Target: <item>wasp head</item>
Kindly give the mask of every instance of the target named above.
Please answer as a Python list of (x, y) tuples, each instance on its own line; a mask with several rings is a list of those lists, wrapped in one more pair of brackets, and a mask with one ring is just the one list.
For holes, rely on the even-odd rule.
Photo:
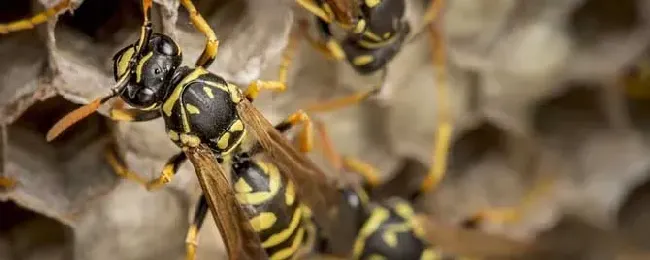
[[(151, 109), (157, 107), (162, 103), (173, 75), (182, 62), (182, 56), (180, 48), (170, 37), (162, 34), (153, 34), (144, 46), (142, 51), (138, 52), (135, 44), (129, 45), (118, 52), (114, 57), (114, 76), (116, 81), (127, 73), (130, 74), (124, 90), (121, 93), (121, 98), (130, 105), (143, 109)], [(136, 53), (141, 53), (132, 66), (129, 66), (130, 61)]]

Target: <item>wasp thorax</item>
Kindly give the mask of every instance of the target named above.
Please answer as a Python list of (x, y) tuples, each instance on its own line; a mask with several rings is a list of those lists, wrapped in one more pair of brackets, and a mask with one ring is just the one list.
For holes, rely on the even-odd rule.
[(142, 108), (150, 108), (155, 107), (161, 103), (174, 73), (181, 64), (182, 60), (182, 55), (179, 46), (168, 36), (161, 34), (153, 34), (148, 42), (133, 63), (129, 63), (138, 52), (135, 45), (130, 45), (124, 48), (117, 53), (114, 58), (114, 76), (116, 81), (129, 72), (129, 80), (121, 96), (126, 102), (135, 107)]

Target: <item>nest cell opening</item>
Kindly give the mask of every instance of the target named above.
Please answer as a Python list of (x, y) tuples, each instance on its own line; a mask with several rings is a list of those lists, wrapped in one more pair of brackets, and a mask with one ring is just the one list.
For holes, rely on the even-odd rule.
[(44, 256), (53, 257), (47, 259), (70, 259), (70, 249), (72, 245), (72, 230), (60, 222), (24, 208), (11, 201), (0, 202), (0, 212), (2, 212), (2, 217), (0, 223), (0, 242), (5, 244), (3, 247), (9, 250), (0, 255), (6, 254), (15, 257), (12, 259), (37, 259)]

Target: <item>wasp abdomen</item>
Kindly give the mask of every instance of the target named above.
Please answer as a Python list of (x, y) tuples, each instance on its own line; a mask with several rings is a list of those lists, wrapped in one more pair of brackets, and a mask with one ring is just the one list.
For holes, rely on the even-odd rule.
[(414, 215), (412, 207), (405, 201), (397, 200), (390, 204), (378, 205), (373, 208), (369, 217), (365, 222), (360, 231), (356, 241), (354, 251), (355, 259), (410, 259), (414, 260), (427, 259), (438, 259), (438, 252), (431, 248), (423, 238), (423, 234), (419, 227), (411, 221)]
[(288, 259), (295, 255), (302, 247), (310, 234), (305, 222), (309, 213), (307, 208), (298, 201), (293, 184), (283, 177), (275, 165), (259, 161), (249, 161), (235, 163), (233, 169), (233, 183), (237, 198), (242, 205), (249, 208), (249, 212), (255, 213), (250, 219), (251, 224), (259, 235), (262, 245), (270, 259)]
[(401, 49), (404, 42), (410, 30), (410, 28), (407, 23), (404, 23), (404, 30), (398, 31), (396, 35), (391, 35), (383, 42), (375, 43), (368, 41), (351, 38), (349, 38), (342, 42), (341, 46), (346, 54), (348, 61), (357, 72), (361, 74), (369, 74), (377, 71), (385, 67), (395, 56)]

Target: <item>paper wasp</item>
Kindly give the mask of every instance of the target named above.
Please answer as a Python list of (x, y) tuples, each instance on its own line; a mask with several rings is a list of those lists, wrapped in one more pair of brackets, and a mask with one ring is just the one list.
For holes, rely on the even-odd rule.
[[(437, 27), (433, 23), (438, 17), (439, 12), (444, 8), (444, 0), (431, 0), (425, 13), (421, 27), (412, 32), (410, 26), (404, 19), (405, 0), (376, 0), (368, 1), (346, 0), (296, 0), (298, 4), (315, 16), (324, 41), (317, 40), (310, 36), (307, 30), (308, 23), (304, 20), (300, 24), (302, 33), (313, 46), (327, 56), (339, 60), (347, 60), (358, 73), (365, 75), (380, 71), (382, 72), (382, 84), (375, 88), (332, 100), (314, 104), (305, 108), (308, 113), (330, 111), (358, 103), (380, 92), (387, 73), (387, 65), (395, 56), (405, 44), (413, 41), (425, 32), (431, 34), (432, 60), (436, 68), (435, 75), (437, 82), (436, 87), (438, 91), (436, 98), (439, 125), (434, 138), (433, 158), (429, 173), (422, 183), (420, 193), (431, 192), (441, 181), (446, 170), (447, 152), (450, 145), (453, 130), (447, 102), (446, 77), (446, 59), (442, 36)], [(347, 33), (346, 38), (342, 41), (335, 40), (328, 26), (335, 23), (341, 26)]]
[[(54, 125), (47, 134), (47, 140), (52, 140), (66, 129), (96, 111), (100, 105), (117, 96), (133, 108), (112, 107), (110, 119), (135, 122), (152, 120), (160, 117), (164, 119), (168, 137), (183, 150), (172, 157), (164, 167), (161, 176), (145, 184), (148, 189), (158, 188), (170, 181), (181, 163), (189, 159), (193, 164), (202, 187), (231, 259), (263, 259), (265, 255), (254, 227), (249, 223), (248, 213), (243, 210), (225, 175), (223, 168), (216, 162), (222, 162), (240, 147), (247, 133), (251, 132), (271, 161), (277, 166), (282, 177), (294, 183), (296, 193), (313, 212), (314, 218), (327, 236), (327, 213), (337, 198), (322, 172), (310, 161), (292, 147), (286, 140), (261, 114), (251, 103), (263, 89), (281, 91), (285, 88), (283, 82), (258, 80), (251, 83), (244, 93), (233, 84), (206, 70), (216, 57), (219, 42), (214, 32), (189, 0), (181, 0), (182, 6), (187, 10), (196, 29), (206, 36), (206, 46), (195, 64), (195, 68), (181, 66), (182, 52), (174, 40), (164, 34), (154, 33), (150, 19), (152, 0), (142, 0), (144, 21), (138, 41), (120, 50), (114, 57), (114, 77), (117, 82), (108, 96), (97, 99), (71, 112)], [(305, 123), (301, 136), (310, 137), (309, 119), (297, 113), (286, 122)], [(127, 178), (134, 178), (126, 168), (123, 172)], [(303, 147), (309, 147), (310, 143), (305, 143)]]

